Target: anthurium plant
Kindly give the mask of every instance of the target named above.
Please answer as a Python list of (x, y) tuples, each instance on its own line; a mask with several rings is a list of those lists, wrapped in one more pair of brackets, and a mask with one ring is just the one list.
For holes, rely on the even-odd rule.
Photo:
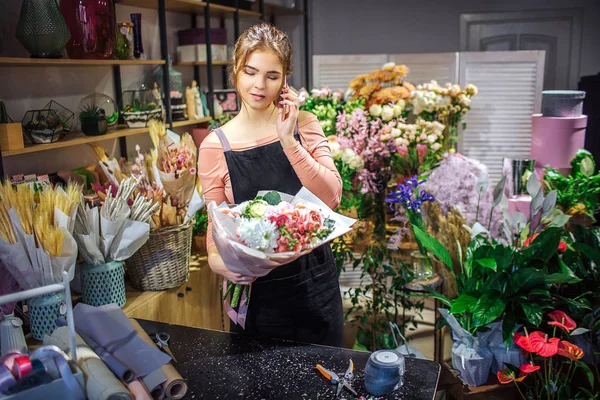
[[(552, 288), (556, 285), (577, 283), (581, 281), (561, 258), (566, 246), (561, 239), (562, 232), (560, 228), (570, 219), (555, 207), (556, 193), (551, 191), (545, 197), (540, 184), (533, 174), (529, 179), (527, 187), (532, 197), (531, 215), (541, 217), (538, 223), (534, 217), (528, 218), (517, 212), (509, 215), (507, 211), (507, 200), (503, 193), (505, 178), (494, 188), (494, 206), (501, 206), (504, 211), (503, 240), (493, 238), (485, 227), (477, 222), (470, 228), (471, 241), (461, 257), (460, 273), (456, 277), (458, 292), (457, 297), (450, 299), (434, 290), (429, 294), (443, 302), (465, 330), (472, 334), (488, 330), (487, 325), (498, 320), (503, 320), (503, 339), (507, 347), (512, 341), (517, 325), (540, 326), (544, 312), (552, 309), (558, 295)], [(420, 227), (414, 224), (412, 226), (417, 242), (453, 271), (452, 260), (447, 250), (433, 237)]]
[[(509, 365), (503, 370), (498, 371), (497, 378), (501, 384), (515, 384), (522, 398), (535, 400), (540, 399), (593, 399), (598, 398), (598, 393), (593, 394), (594, 382), (594, 375), (590, 368), (583, 362), (584, 352), (580, 347), (572, 343), (572, 337), (586, 332), (586, 329), (578, 328), (576, 322), (564, 312), (559, 310), (554, 310), (546, 315), (549, 320), (545, 328), (522, 334), (515, 332), (514, 341), (522, 350), (527, 355), (528, 361), (519, 366)], [(546, 333), (551, 330), (551, 334)]]

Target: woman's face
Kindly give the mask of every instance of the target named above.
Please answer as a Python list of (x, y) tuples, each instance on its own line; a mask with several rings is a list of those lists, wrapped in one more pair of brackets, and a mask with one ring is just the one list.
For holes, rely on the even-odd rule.
[(247, 106), (257, 110), (267, 109), (277, 99), (282, 87), (283, 75), (283, 67), (277, 55), (272, 51), (268, 50), (264, 51), (260, 50), (256, 50), (249, 55), (245, 65), (240, 66), (237, 83), (237, 90), (243, 101)]

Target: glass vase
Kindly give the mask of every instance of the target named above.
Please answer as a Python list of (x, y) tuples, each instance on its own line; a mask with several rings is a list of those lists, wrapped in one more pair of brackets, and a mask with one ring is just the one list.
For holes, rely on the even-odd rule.
[(113, 57), (116, 40), (115, 21), (115, 10), (113, 0), (61, 0), (61, 10), (71, 34), (71, 38), (66, 47), (69, 57), (73, 59), (110, 59)]
[(19, 41), (27, 50), (33, 58), (61, 58), (61, 53), (71, 36), (68, 26), (63, 17), (55, 0), (23, 0), (17, 25), (16, 37)]
[(133, 55), (135, 59), (144, 58), (143, 53), (144, 53), (142, 39), (142, 33), (141, 20), (142, 16), (139, 12), (130, 14), (131, 21), (133, 24)]
[(414, 251), (410, 253), (410, 255), (413, 261), (414, 275), (414, 280), (421, 281), (431, 279), (434, 275), (434, 269), (430, 257), (422, 255), (419, 251)]

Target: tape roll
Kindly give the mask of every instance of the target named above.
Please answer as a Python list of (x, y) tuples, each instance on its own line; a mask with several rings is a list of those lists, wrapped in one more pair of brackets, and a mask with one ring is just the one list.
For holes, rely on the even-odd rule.
[(30, 357), (25, 355), (15, 357), (14, 364), (12, 372), (14, 376), (17, 380), (21, 380), (28, 375), (33, 371), (33, 367)]
[(14, 359), (22, 355), (21, 353), (16, 352), (12, 352), (5, 355), (0, 358), (0, 364), (4, 365), (11, 372), (11, 374), (14, 367)]
[(402, 379), (405, 368), (405, 364), (404, 357), (399, 353), (393, 350), (380, 350), (371, 354), (364, 371), (365, 381), (365, 387), (369, 393), (376, 396), (380, 396), (391, 393), (402, 385)]

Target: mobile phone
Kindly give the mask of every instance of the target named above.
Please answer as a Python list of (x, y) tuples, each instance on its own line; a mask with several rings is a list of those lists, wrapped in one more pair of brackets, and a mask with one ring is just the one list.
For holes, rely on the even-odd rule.
[(277, 103), (278, 102), (277, 106), (280, 107), (284, 107), (284, 111), (283, 116), (284, 116), (287, 114), (288, 110), (288, 106), (284, 106), (278, 103), (283, 100), (282, 95), (284, 90), (287, 88), (288, 88), (287, 80), (287, 76), (284, 76), (284, 83), (281, 91), (278, 97)]

